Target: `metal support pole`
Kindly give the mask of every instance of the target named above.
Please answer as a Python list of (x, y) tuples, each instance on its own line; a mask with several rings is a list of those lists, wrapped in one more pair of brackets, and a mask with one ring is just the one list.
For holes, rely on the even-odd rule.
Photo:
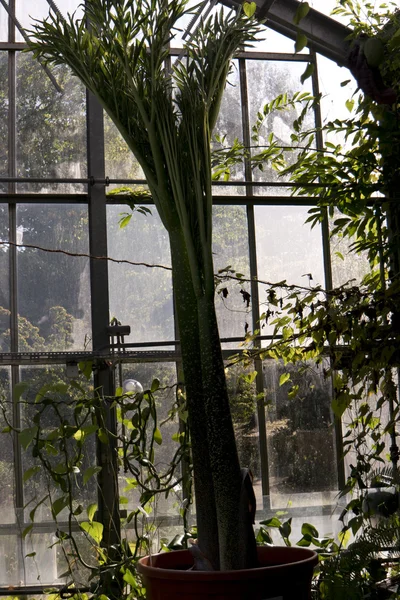
[[(100, 400), (105, 429), (110, 432), (109, 443), (105, 444), (98, 440), (97, 455), (99, 464), (102, 468), (98, 476), (98, 515), (104, 527), (103, 536), (103, 543), (111, 560), (117, 560), (121, 540), (118, 483), (118, 462), (116, 442), (116, 415), (108, 400), (114, 394), (113, 373), (107, 360), (97, 359), (94, 371), (94, 386)], [(109, 318), (108, 268), (106, 262), (90, 259), (91, 290), (91, 309), (93, 350), (107, 353), (109, 342), (108, 330)], [(104, 135), (103, 110), (94, 95), (87, 92), (87, 132), (88, 154), (88, 177), (104, 179), (105, 168), (104, 157)], [(107, 234), (105, 186), (100, 184), (89, 185), (89, 234), (90, 256), (107, 256)], [(120, 593), (118, 582), (112, 579), (102, 582), (108, 586), (108, 595), (115, 596)]]

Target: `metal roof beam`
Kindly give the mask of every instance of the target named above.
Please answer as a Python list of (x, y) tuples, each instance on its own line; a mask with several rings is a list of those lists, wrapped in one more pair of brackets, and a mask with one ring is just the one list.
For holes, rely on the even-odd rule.
[[(301, 20), (299, 25), (294, 25), (294, 19), (300, 2), (296, 0), (255, 0), (257, 7), (256, 13), (260, 19), (266, 19), (266, 26), (291, 39), (295, 40), (299, 30), (308, 37), (308, 47), (313, 50), (332, 60), (341, 66), (348, 66), (347, 56), (349, 47), (349, 43), (346, 39), (352, 30), (331, 18), (311, 8), (307, 16)], [(237, 7), (242, 4), (242, 0), (221, 0), (223, 4)]]

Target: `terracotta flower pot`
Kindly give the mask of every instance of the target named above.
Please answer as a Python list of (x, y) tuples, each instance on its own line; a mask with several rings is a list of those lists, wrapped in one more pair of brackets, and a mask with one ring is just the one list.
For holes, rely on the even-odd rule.
[(211, 600), (309, 600), (313, 570), (318, 561), (318, 555), (312, 550), (294, 547), (258, 547), (259, 568), (234, 571), (198, 571), (188, 570), (194, 564), (189, 550), (182, 550), (145, 557), (138, 562), (138, 570), (142, 577), (147, 591), (147, 600)]

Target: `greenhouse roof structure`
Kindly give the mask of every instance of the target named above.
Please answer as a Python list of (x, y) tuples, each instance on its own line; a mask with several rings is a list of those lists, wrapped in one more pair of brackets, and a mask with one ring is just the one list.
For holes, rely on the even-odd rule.
[[(298, 30), (306, 35), (308, 40), (308, 46), (313, 50), (334, 61), (341, 66), (347, 66), (348, 42), (346, 38), (350, 34), (351, 30), (332, 18), (312, 8), (297, 26), (295, 20), (296, 11), (301, 3), (297, 0), (256, 0), (257, 9), (256, 13), (260, 20), (265, 20), (268, 27), (289, 38), (295, 40)], [(243, 3), (239, 0), (222, 0), (223, 4), (239, 6)]]

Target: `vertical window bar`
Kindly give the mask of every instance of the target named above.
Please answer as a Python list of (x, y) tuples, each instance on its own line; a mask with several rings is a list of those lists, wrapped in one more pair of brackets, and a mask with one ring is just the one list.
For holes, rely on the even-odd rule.
[[(256, 239), (254, 209), (254, 204), (246, 201), (247, 207), (248, 235), (251, 287), (252, 309), (252, 326), (254, 332), (259, 326), (260, 315), (259, 310), (258, 277), (256, 247)], [(268, 453), (266, 431), (266, 417), (263, 399), (257, 401), (257, 413), (259, 429), (259, 441), (261, 468), (262, 486), (263, 496), (269, 496), (269, 482)], [(241, 96), (243, 139), (245, 147), (250, 149), (251, 143), (247, 80), (246, 66), (246, 62), (244, 58), (239, 58), (239, 72)], [(257, 395), (262, 394), (264, 390), (262, 368), (262, 360), (255, 360), (255, 369), (257, 370), (256, 385), (256, 389)], [(245, 181), (252, 181), (252, 173), (251, 164), (249, 159), (245, 159)], [(253, 187), (249, 184), (246, 188), (246, 195), (251, 198), (253, 197)], [(259, 342), (255, 342), (255, 346), (259, 345)]]
[[(9, 240), (12, 244), (9, 248), (9, 278), (10, 300), (10, 352), (18, 352), (18, 302), (17, 279), (17, 248), (13, 245), (17, 242), (16, 204), (10, 203), (8, 207), (9, 217)], [(8, 115), (8, 172), (10, 177), (17, 177), (17, 114), (16, 103), (17, 55), (16, 51), (9, 51), (8, 58), (8, 96), (9, 100)], [(20, 530), (24, 527), (24, 508), (23, 471), (20, 442), (15, 435), (13, 440), (14, 448), (14, 466), (15, 488), (14, 498), (17, 524)], [(18, 557), (17, 561), (20, 581), (25, 581), (25, 573), (24, 562), (26, 553), (24, 540), (19, 535), (18, 542)], [(17, 428), (21, 427), (21, 409), (19, 404), (13, 403), (13, 424)], [(13, 397), (13, 388), (19, 381), (19, 367), (14, 364), (11, 368), (11, 393)], [(9, 16), (8, 23), (8, 37), (10, 43), (15, 42), (16, 34), (14, 21)], [(12, 15), (15, 16), (16, 10), (16, 0), (9, 0), (9, 5)], [(13, 195), (16, 191), (16, 183), (8, 183), (8, 194)]]
[[(325, 279), (325, 287), (328, 291), (333, 288), (333, 283), (331, 259), (330, 237), (328, 212), (325, 207), (323, 220), (321, 224), (323, 252), (324, 271)], [(343, 435), (341, 419), (334, 416), (337, 464), (338, 480), (339, 489), (343, 489), (345, 485), (345, 475), (343, 453)], [(316, 129), (316, 147), (318, 151), (323, 151), (324, 147), (324, 142), (322, 132), (322, 120), (320, 104), (316, 104), (314, 110), (314, 114)], [(319, 86), (318, 71), (318, 64), (315, 52), (311, 51), (310, 53), (314, 60), (315, 68), (312, 77), (312, 84), (313, 94), (316, 98), (320, 92)], [(332, 387), (332, 393), (334, 393), (333, 386)]]

